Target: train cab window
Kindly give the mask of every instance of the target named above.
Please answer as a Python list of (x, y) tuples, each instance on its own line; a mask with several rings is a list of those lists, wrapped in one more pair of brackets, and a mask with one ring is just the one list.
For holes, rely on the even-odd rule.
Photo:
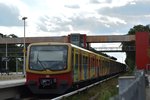
[(67, 68), (67, 51), (68, 47), (63, 45), (39, 45), (35, 46), (32, 46), (30, 49), (29, 64), (29, 68), (33, 70), (52, 70), (54, 71), (59, 70), (63, 70)]

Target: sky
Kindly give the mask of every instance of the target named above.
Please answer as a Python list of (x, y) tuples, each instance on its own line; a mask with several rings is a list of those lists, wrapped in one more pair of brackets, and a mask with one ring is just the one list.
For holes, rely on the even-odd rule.
[[(0, 33), (7, 34), (14, 34), (20, 37), (23, 37), (23, 22), (22, 17), (27, 17), (26, 22), (26, 37), (35, 37), (58, 36), (62, 36), (67, 35), (71, 33), (78, 33), (90, 35), (123, 35), (127, 34), (130, 29), (131, 28), (135, 25), (140, 25), (138, 24), (147, 25), (150, 23), (149, 21), (150, 19), (150, 0), (0, 0)], [(122, 54), (120, 61), (123, 61), (124, 57), (123, 57), (126, 54)], [(117, 44), (111, 44), (108, 46), (114, 46), (121, 45), (116, 43)], [(103, 45), (101, 46), (105, 46), (107, 45)], [(117, 52), (116, 55), (118, 55)]]

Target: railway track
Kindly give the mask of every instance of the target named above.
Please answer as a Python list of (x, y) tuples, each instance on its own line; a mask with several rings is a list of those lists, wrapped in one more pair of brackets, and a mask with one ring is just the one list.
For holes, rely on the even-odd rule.
[(110, 77), (106, 79), (99, 81), (84, 87), (79, 88), (81, 89), (74, 90), (68, 93), (61, 95), (34, 95), (27, 89), (28, 88), (24, 86), (18, 87), (16, 87), (20, 90), (19, 91), (20, 94), (13, 98), (7, 99), (10, 100), (61, 100), (62, 98), (66, 98), (75, 94), (78, 94), (80, 92), (81, 94), (81, 92), (90, 88), (101, 83), (113, 78), (119, 76), (117, 75)]
[(33, 97), (29, 97), (22, 99), (25, 100), (60, 100), (64, 98), (66, 98), (70, 96), (74, 95), (78, 93), (82, 93), (81, 92), (86, 90), (94, 86), (104, 82), (108, 80), (118, 76), (118, 73), (117, 75), (104, 79), (100, 81), (96, 82), (92, 84), (81, 88), (76, 90), (74, 90), (68, 93), (61, 95), (39, 95), (35, 96), (35, 94)]
[(104, 82), (108, 80), (118, 76), (120, 74), (115, 75), (113, 76), (102, 80), (94, 83), (92, 84), (81, 88), (68, 93), (62, 95), (51, 99), (52, 100), (60, 100), (64, 98), (68, 97), (81, 92), (90, 88), (94, 86)]

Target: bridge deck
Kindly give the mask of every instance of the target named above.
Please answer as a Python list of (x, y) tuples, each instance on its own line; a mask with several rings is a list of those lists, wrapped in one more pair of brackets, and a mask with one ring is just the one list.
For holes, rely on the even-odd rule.
[[(86, 36), (86, 42), (89, 43), (101, 43), (116, 42), (124, 42), (135, 41), (135, 35), (102, 35), (104, 36), (96, 35), (98, 36), (94, 35), (92, 36)], [(62, 36), (58, 37), (58, 36), (56, 37), (26, 37), (25, 39), (26, 43), (42, 42), (68, 42), (68, 36)], [(24, 38), (23, 37), (19, 38), (21, 37), (17, 38), (1, 38), (0, 40), (0, 44), (6, 44), (7, 41), (7, 44), (23, 44), (24, 40)]]

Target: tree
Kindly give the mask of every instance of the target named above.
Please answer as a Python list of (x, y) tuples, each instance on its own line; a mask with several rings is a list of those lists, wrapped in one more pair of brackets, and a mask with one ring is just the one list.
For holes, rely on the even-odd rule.
[[(132, 51), (131, 53), (131, 51), (127, 51), (126, 53), (126, 57), (125, 62), (129, 67), (131, 70), (132, 72), (135, 68), (135, 57), (136, 51)], [(150, 32), (149, 26), (137, 25), (135, 26), (129, 30), (127, 35), (136, 35), (136, 32)], [(135, 46), (135, 41), (130, 41), (132, 42), (122, 42), (122, 49), (123, 49), (128, 46)]]
[[(23, 48), (23, 46), (22, 45), (14, 44), (7, 44), (8, 50), (7, 48), (9, 60), (8, 65), (10, 71), (15, 71), (16, 62), (16, 58), (22, 56), (22, 54), (20, 53), (14, 53), (17, 52), (22, 52)], [(6, 56), (6, 44), (2, 44), (1, 46), (0, 44), (0, 49), (1, 47), (0, 52), (0, 68), (5, 68), (5, 61), (2, 61), (2, 58)], [(0, 38), (17, 38), (19, 37), (14, 34), (7, 35), (5, 34), (0, 33)]]

